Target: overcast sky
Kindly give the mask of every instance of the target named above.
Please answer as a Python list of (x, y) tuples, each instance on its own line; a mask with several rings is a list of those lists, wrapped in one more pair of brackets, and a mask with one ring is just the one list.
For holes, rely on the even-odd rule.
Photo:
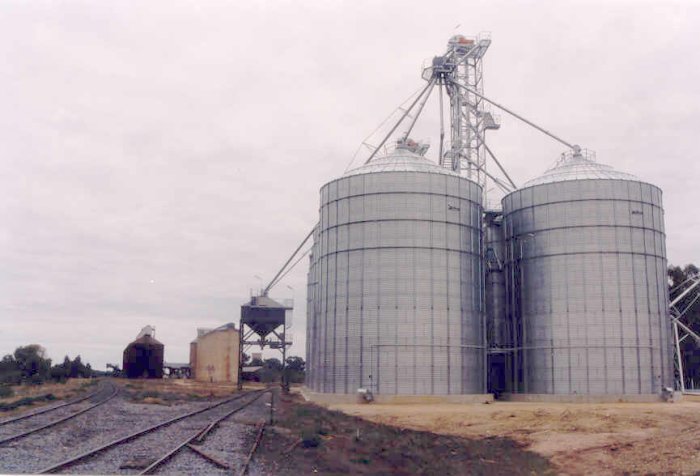
[[(700, 263), (698, 132), (700, 128), (700, 2), (528, 2), (346, 1), (232, 2), (0, 1), (0, 6), (0, 354), (11, 353), (18, 345), (41, 343), (55, 361), (79, 353), (96, 368), (121, 361), (122, 350), (147, 323), (155, 326), (169, 361), (188, 361), (188, 344), (199, 327), (212, 327), (239, 319), (240, 307), (253, 288), (270, 279), (317, 220), (319, 187), (344, 171), (358, 146), (377, 125), (424, 82), (419, 77), (423, 62), (444, 51), (449, 36), (490, 31), (493, 42), (484, 61), (486, 94), (570, 141), (596, 151), (598, 160), (660, 186), (664, 191), (669, 261), (675, 264)], [(563, 146), (503, 114), (501, 130), (489, 134), (491, 147), (518, 184), (539, 174), (555, 161)], [(305, 260), (271, 293), (280, 298), (296, 297), (293, 354), (304, 355)], [(413, 138), (437, 138), (437, 117), (429, 107)]]

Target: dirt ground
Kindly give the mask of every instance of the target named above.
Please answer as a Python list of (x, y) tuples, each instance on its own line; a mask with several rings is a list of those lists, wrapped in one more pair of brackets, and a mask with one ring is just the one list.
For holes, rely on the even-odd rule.
[(573, 404), (496, 402), (491, 404), (385, 405), (334, 405), (329, 408), (376, 422), (402, 428), (427, 431), (476, 439), (500, 437), (514, 440), (525, 448), (545, 457), (553, 464), (559, 474), (572, 474), (674, 473), (700, 474), (700, 397), (686, 397), (682, 403), (659, 403)]
[(263, 469), (260, 474), (290, 475), (307, 474), (358, 474), (427, 475), (504, 474), (554, 474), (552, 465), (543, 457), (525, 449), (512, 439), (496, 437), (476, 439), (419, 431), (381, 424), (326, 409), (306, 402), (298, 395), (277, 395), (275, 408), (275, 424), (266, 428), (262, 442), (254, 459)]

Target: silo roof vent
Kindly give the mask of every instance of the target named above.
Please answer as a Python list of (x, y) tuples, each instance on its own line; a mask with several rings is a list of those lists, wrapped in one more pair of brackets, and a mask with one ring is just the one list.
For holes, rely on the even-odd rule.
[(562, 156), (553, 166), (546, 170), (544, 174), (525, 183), (523, 187), (563, 181), (594, 179), (610, 179), (639, 181), (639, 179), (634, 175), (619, 171), (608, 165), (602, 164), (595, 160), (595, 152), (583, 149), (579, 151), (572, 151), (562, 154)]
[(447, 168), (441, 166), (414, 152), (407, 147), (400, 146), (384, 156), (375, 158), (368, 163), (354, 169), (347, 171), (343, 176), (349, 176), (382, 172), (419, 172), (458, 176), (459, 174)]

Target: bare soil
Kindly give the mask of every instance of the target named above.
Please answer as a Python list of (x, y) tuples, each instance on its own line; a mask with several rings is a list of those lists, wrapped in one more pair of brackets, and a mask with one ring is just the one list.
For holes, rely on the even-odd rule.
[(377, 474), (410, 475), (519, 474), (553, 474), (553, 468), (544, 457), (526, 449), (515, 440), (503, 437), (475, 438), (435, 433), (374, 422), (304, 402), (300, 395), (277, 395), (274, 425), (266, 428), (262, 442), (254, 458), (267, 474), (284, 475), (311, 474)]
[[(496, 438), (512, 440), (523, 448), (547, 458), (559, 474), (611, 474), (648, 473), (700, 474), (700, 399), (687, 397), (682, 403), (659, 403), (575, 404), (498, 402), (490, 404), (457, 405), (453, 404), (411, 405), (333, 405), (332, 409), (375, 422), (403, 429), (412, 429), (487, 441)], [(528, 472), (524, 467), (515, 473)]]

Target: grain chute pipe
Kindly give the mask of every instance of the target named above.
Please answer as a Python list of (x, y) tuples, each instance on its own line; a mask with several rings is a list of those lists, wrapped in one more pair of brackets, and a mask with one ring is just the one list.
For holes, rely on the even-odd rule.
[(276, 281), (271, 285), (274, 286), (282, 280), (287, 274), (293, 270), (296, 265), (307, 255), (312, 251), (313, 245), (312, 247), (308, 249), (303, 254), (297, 255), (299, 256), (297, 260), (289, 266), (286, 269), (283, 274), (279, 276)]
[(413, 129), (429, 98), (435, 85), (436, 81), (434, 78), (430, 83), (430, 87), (425, 95), (420, 105), (419, 106), (415, 116), (412, 121), (409, 127), (402, 138), (407, 139)]
[(474, 90), (458, 83), (454, 81), (449, 81), (454, 85), (480, 98), (504, 111), (548, 136), (575, 151), (580, 150), (579, 146), (570, 144), (570, 143), (556, 136), (550, 132), (532, 122), (520, 115), (500, 104), (486, 97)]
[(499, 168), (509, 182), (513, 188), (514, 190), (518, 188), (506, 171), (495, 156), (494, 154), (484, 141), (482, 144), (488, 153)]
[(493, 180), (495, 184), (499, 186), (504, 192), (508, 193), (514, 191), (510, 187), (501, 180), (491, 174), (484, 169), (481, 165), (476, 162), (465, 156), (460, 155), (456, 160), (460, 160), (463, 158), (469, 163), (475, 167), (477, 171), (482, 171), (485, 175)]
[(435, 80), (431, 78), (431, 80), (416, 98), (410, 106), (406, 110), (402, 116), (380, 143), (374, 150), (370, 156), (364, 164), (368, 164), (374, 157), (379, 150), (385, 143), (407, 116), (409, 113), (418, 102), (428, 89), (431, 88)]
[(263, 297), (267, 295), (269, 291), (276, 283), (277, 278), (281, 275), (289, 264), (313, 234), (316, 228), (315, 225), (312, 229), (297, 248), (270, 282), (264, 289), (262, 292)]

